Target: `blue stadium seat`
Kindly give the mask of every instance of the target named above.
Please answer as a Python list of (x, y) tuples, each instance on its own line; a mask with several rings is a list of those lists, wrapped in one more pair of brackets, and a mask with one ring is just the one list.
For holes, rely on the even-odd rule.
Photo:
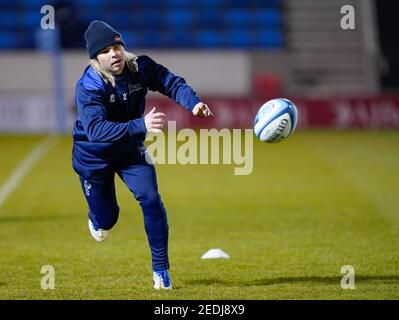
[(120, 31), (124, 40), (126, 44), (127, 50), (132, 51), (133, 51), (134, 48), (140, 46), (141, 40), (139, 34), (131, 31), (129, 30), (121, 29)]
[(123, 10), (131, 6), (132, 2), (135, 2), (131, 0), (113, 0), (108, 3), (107, 2), (107, 6), (114, 8), (118, 10)]
[(159, 10), (160, 7), (162, 7), (163, 0), (132, 0), (131, 3), (133, 9), (138, 10), (152, 9)]
[(269, 30), (265, 29), (267, 30), (260, 30), (260, 31), (256, 33), (256, 45), (259, 47), (283, 47), (284, 43), (283, 39), (283, 35), (281, 31), (279, 30)]
[(143, 48), (159, 48), (163, 46), (163, 39), (162, 34), (158, 31), (145, 31), (141, 33), (141, 41), (139, 45), (139, 46)]
[(280, 11), (279, 11), (275, 9), (265, 9), (257, 11), (256, 11), (253, 18), (255, 23), (260, 26), (267, 27), (278, 27), (282, 25), (282, 17)]
[(32, 29), (40, 27), (41, 20), (43, 16), (38, 10), (27, 10), (29, 11), (25, 11), (18, 15), (18, 24), (24, 28), (25, 29)]
[(135, 49), (140, 48), (158, 48), (163, 46), (163, 42), (162, 35), (157, 31), (146, 31), (138, 32), (127, 30), (121, 30), (122, 35), (124, 40), (126, 44), (127, 51), (131, 51), (134, 53)]
[(101, 20), (106, 21), (106, 12), (105, 12), (99, 8), (81, 8), (83, 9), (79, 9), (80, 18), (82, 21), (86, 26), (87, 27), (91, 21), (96, 20)]
[(216, 48), (221, 47), (224, 45), (224, 41), (223, 37), (221, 33), (215, 30), (208, 30), (204, 31), (199, 31), (195, 36), (195, 45), (198, 47)]
[(250, 1), (253, 5), (258, 7), (261, 8), (277, 8), (281, 7), (281, 1), (283, 0), (250, 0)]
[(185, 30), (180, 30), (170, 31), (169, 29), (169, 32), (165, 33), (163, 39), (164, 39), (163, 46), (169, 48), (184, 48), (191, 47), (193, 43), (193, 41), (191, 33), (187, 33)]
[(170, 9), (185, 8), (189, 7), (193, 5), (193, 1), (187, 0), (163, 0), (162, 2), (165, 7)]
[[(128, 45), (134, 47), (158, 48), (167, 47), (190, 48), (188, 47), (230, 48), (278, 47), (284, 45), (281, 0), (115, 0), (111, 1), (101, 0), (66, 0), (78, 6), (78, 16), (85, 28), (93, 20), (104, 20), (121, 32)], [(0, 33), (5, 36), (7, 41), (2, 41), (1, 49), (9, 43), (11, 48), (32, 47), (34, 38), (30, 32), (40, 26), (40, 21), (43, 16), (40, 12), (40, 7), (47, 3), (42, 0), (0, 0)], [(47, 4), (53, 5), (59, 0), (48, 0)], [(12, 40), (12, 35), (18, 35), (17, 40)], [(9, 33), (13, 30), (19, 33)]]
[(246, 30), (233, 30), (226, 33), (226, 44), (228, 47), (239, 48), (248, 48), (252, 47), (254, 43), (253, 41), (253, 37), (250, 31)]
[(223, 15), (223, 19), (225, 23), (228, 28), (241, 27), (249, 27), (252, 21), (251, 13), (247, 10), (233, 9), (234, 10), (229, 10)]
[(228, 3), (229, 0), (192, 0), (193, 6), (195, 6), (197, 8), (219, 8), (223, 6)]
[(198, 26), (200, 28), (219, 28), (221, 27), (223, 22), (222, 19), (222, 15), (221, 11), (216, 9), (211, 8), (209, 9), (199, 10), (196, 12), (197, 16)]
[(164, 27), (164, 22), (163, 24), (161, 13), (157, 10), (141, 10), (139, 11), (134, 11), (133, 15), (132, 16), (132, 25), (134, 29), (134, 30), (141, 29), (149, 29), (153, 30), (156, 29), (160, 29)]
[(14, 29), (17, 25), (18, 24), (17, 17), (16, 13), (13, 11), (0, 11), (0, 30), (6, 31)]
[(77, 4), (81, 9), (81, 7), (98, 8), (103, 6), (106, 2), (106, 0), (79, 0), (78, 2), (77, 0)]
[(47, 4), (51, 5), (52, 3), (52, 1), (34, 0), (20, 0), (18, 1), (12, 1), (15, 2), (19, 2), (19, 4), (21, 8), (30, 9), (39, 9), (39, 12), (41, 7)]
[(229, 0), (229, 2), (228, 3), (231, 8), (247, 8), (251, 6), (253, 0)]
[(0, 49), (7, 49), (16, 48), (18, 44), (17, 38), (17, 34), (16, 34), (13, 32), (0, 32)]
[(133, 18), (133, 14), (128, 10), (123, 11), (121, 10), (115, 11), (117, 10), (110, 12), (105, 16), (105, 22), (106, 22), (115, 28), (116, 30), (121, 29), (129, 29), (133, 27), (133, 21), (132, 23)]
[(36, 38), (35, 37), (36, 29), (33, 30), (31, 29), (27, 30), (23, 31), (25, 32), (19, 32), (18, 35), (18, 47), (21, 48), (34, 48), (35, 46), (35, 42)]
[(16, 1), (0, 1), (0, 10), (4, 10), (15, 11), (18, 9), (19, 3)]
[(171, 28), (187, 28), (191, 27), (194, 23), (194, 16), (191, 11), (187, 10), (171, 10), (164, 13), (163, 20), (165, 24), (166, 27)]

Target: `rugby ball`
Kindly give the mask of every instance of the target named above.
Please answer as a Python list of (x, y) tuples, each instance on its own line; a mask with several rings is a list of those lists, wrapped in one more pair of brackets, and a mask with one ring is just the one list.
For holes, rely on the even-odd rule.
[(294, 131), (296, 127), (298, 118), (296, 105), (291, 101), (284, 98), (279, 98), (277, 99), (269, 100), (261, 106), (256, 115), (254, 122), (254, 133), (262, 142), (275, 143), (286, 140)]

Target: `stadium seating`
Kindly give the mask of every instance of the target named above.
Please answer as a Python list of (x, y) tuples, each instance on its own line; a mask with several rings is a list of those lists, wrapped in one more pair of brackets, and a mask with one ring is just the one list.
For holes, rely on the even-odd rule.
[[(284, 45), (281, 0), (134, 0), (115, 0), (111, 1), (99, 0), (49, 0), (48, 4), (56, 6), (56, 21), (59, 6), (68, 6), (72, 10), (77, 21), (86, 28), (90, 21), (97, 19), (106, 21), (119, 30), (123, 31), (123, 36), (130, 47), (154, 48), (261, 48), (280, 47)], [(0, 49), (27, 48), (35, 48), (34, 29), (39, 27), (42, 15), (39, 10), (43, 4), (43, 0), (15, 0), (4, 6), (5, 1), (0, 1)]]

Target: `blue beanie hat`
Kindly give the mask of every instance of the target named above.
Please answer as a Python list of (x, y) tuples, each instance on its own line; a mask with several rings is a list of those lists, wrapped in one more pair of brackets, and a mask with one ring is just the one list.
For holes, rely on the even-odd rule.
[(86, 42), (87, 49), (90, 59), (92, 59), (102, 50), (108, 46), (116, 44), (126, 45), (122, 38), (120, 33), (106, 23), (102, 21), (95, 20), (91, 22), (84, 35)]

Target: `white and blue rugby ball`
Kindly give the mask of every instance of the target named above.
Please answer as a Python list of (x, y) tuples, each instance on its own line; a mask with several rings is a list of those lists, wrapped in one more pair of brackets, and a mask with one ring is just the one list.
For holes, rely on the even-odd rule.
[(279, 98), (268, 101), (262, 105), (256, 115), (254, 123), (254, 130), (255, 134), (261, 141), (269, 143), (275, 143), (280, 142), (288, 138), (294, 131), (296, 127), (298, 118), (296, 105), (292, 101), (283, 98)]

